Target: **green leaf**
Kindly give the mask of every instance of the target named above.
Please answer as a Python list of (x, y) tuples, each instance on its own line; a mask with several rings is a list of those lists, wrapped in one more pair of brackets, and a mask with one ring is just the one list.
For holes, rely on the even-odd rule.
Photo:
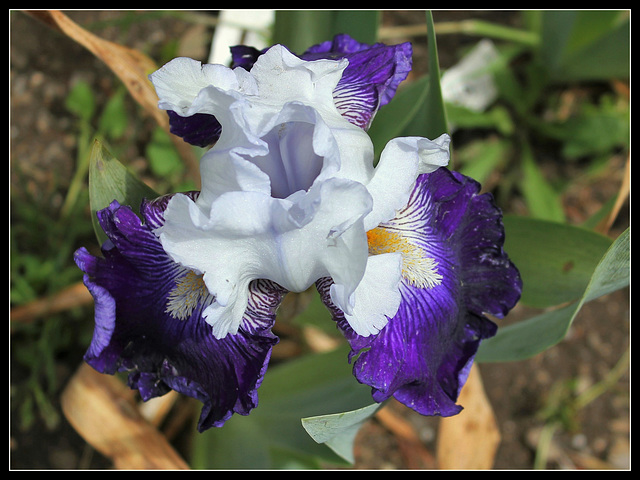
[[(333, 35), (341, 33), (346, 33), (356, 40), (363, 43), (372, 44), (377, 43), (378, 29), (380, 21), (380, 12), (375, 10), (339, 10), (334, 12), (333, 29)], [(329, 40), (333, 37), (324, 39)]]
[(482, 184), (495, 172), (501, 169), (507, 164), (511, 150), (511, 143), (501, 138), (492, 137), (485, 140), (480, 140), (471, 142), (456, 150), (457, 155), (456, 158), (460, 166), (456, 169), (461, 173), (474, 179)]
[(96, 212), (108, 206), (114, 199), (121, 204), (130, 206), (135, 212), (139, 214), (139, 207), (143, 198), (153, 199), (159, 196), (156, 192), (143, 182), (133, 173), (108, 152), (100, 141), (95, 140), (90, 154), (89, 177), (89, 195), (91, 215), (95, 233), (101, 245), (107, 238), (100, 226), (97, 219)]
[(613, 78), (628, 78), (630, 69), (630, 19), (627, 11), (585, 10), (572, 11), (564, 10), (542, 11), (541, 18), (541, 43), (539, 53), (540, 64), (545, 67), (553, 81), (607, 80)]
[(355, 460), (353, 450), (353, 446), (356, 435), (361, 427), (383, 404), (373, 404), (351, 411), (342, 413), (303, 418), (302, 421), (303, 426), (309, 435), (318, 443), (324, 443), (340, 456), (353, 465)]
[(96, 110), (96, 103), (95, 96), (89, 84), (84, 81), (79, 81), (72, 88), (65, 100), (65, 107), (80, 118), (84, 122), (90, 122)]
[(515, 130), (514, 122), (508, 110), (503, 105), (497, 105), (485, 111), (475, 111), (468, 108), (450, 103), (445, 103), (449, 124), (455, 128), (464, 129), (472, 129), (476, 128), (489, 129), (494, 129), (502, 135), (509, 136), (513, 134)]
[(522, 303), (529, 306), (543, 308), (577, 300), (583, 293), (599, 261), (611, 244), (610, 238), (585, 229), (560, 223), (520, 216), (505, 215), (503, 220), (505, 231), (505, 250), (520, 272), (523, 282)]
[(534, 158), (528, 143), (524, 142), (522, 146), (523, 147), (522, 156), (523, 178), (520, 184), (525, 200), (531, 216), (537, 218), (560, 222), (564, 222), (565, 216), (560, 197), (544, 176)]
[(191, 464), (193, 468), (250, 469), (285, 468), (287, 459), (293, 458), (298, 463), (303, 462), (309, 467), (317, 466), (319, 461), (341, 464), (346, 462), (326, 445), (315, 442), (303, 428), (301, 418), (350, 411), (371, 404), (370, 388), (357, 382), (353, 376), (347, 360), (348, 349), (344, 347), (328, 353), (309, 355), (281, 365), (270, 367), (259, 390), (259, 405), (247, 416), (234, 415), (222, 428), (211, 429), (194, 437), (194, 453)]
[(171, 139), (166, 131), (160, 127), (156, 127), (153, 132), (151, 140), (146, 147), (145, 152), (151, 169), (154, 174), (159, 177), (166, 177), (175, 173), (181, 172), (184, 168), (184, 164)]
[(448, 126), (446, 116), (446, 112), (440, 84), (440, 72), (434, 23), (431, 12), (427, 11), (426, 16), (426, 20), (428, 31), (429, 77), (430, 76), (429, 88), (425, 103), (424, 135), (428, 138), (433, 139), (448, 131)]
[(483, 342), (475, 359), (480, 362), (498, 362), (522, 360), (533, 356), (551, 347), (563, 339), (583, 304), (594, 299), (629, 285), (630, 277), (630, 230), (628, 229), (620, 235), (603, 256), (594, 271), (580, 299), (576, 302), (562, 308), (546, 312), (524, 321), (499, 329), (497, 335)]
[(275, 16), (273, 39), (273, 44), (283, 44), (295, 53), (300, 54), (307, 50), (310, 46), (330, 40), (338, 33), (346, 33), (362, 43), (375, 43), (377, 36), (377, 30), (379, 22), (379, 12), (370, 10), (300, 10), (277, 10)]
[(589, 155), (605, 154), (616, 148), (628, 148), (630, 140), (630, 112), (628, 104), (618, 105), (610, 96), (603, 96), (598, 105), (585, 103), (578, 114), (570, 118), (556, 130), (561, 133), (564, 142), (562, 151), (564, 156), (568, 158), (576, 158)]
[(122, 86), (113, 96), (109, 98), (99, 119), (98, 130), (110, 139), (119, 139), (125, 132), (128, 126), (128, 119), (125, 106), (125, 98), (127, 98), (127, 90)]

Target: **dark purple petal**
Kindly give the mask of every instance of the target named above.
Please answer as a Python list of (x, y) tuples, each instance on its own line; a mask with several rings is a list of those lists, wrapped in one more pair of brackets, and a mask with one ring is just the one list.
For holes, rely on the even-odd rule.
[(393, 97), (400, 83), (405, 80), (412, 68), (412, 46), (409, 42), (391, 46), (380, 43), (372, 45), (358, 42), (346, 34), (338, 34), (332, 40), (313, 46), (300, 56), (304, 60), (330, 59), (334, 60), (345, 58), (349, 63), (334, 91), (334, 98), (338, 111), (352, 123), (364, 129), (368, 129), (378, 109), (388, 103)]
[(378, 43), (371, 45), (359, 42), (345, 34), (339, 34), (331, 41), (327, 41), (308, 49), (301, 57), (306, 60), (322, 58), (338, 59), (345, 58), (349, 60), (349, 64), (337, 88), (347, 88), (351, 85), (360, 85), (362, 89), (376, 89), (380, 100), (379, 106), (387, 104), (393, 97), (399, 84), (406, 79), (412, 68), (412, 45), (408, 42), (396, 45), (386, 45), (382, 43)]
[(319, 292), (351, 346), (350, 360), (354, 360), (354, 374), (360, 382), (371, 386), (374, 400), (381, 402), (391, 396), (422, 414), (447, 416), (457, 414), (462, 408), (455, 402), (466, 379), (481, 340), (494, 336), (497, 326), (483, 315), (504, 316), (519, 299), (522, 285), (518, 272), (503, 250), (504, 233), (500, 211), (489, 194), (479, 194), (480, 184), (467, 177), (440, 167), (436, 172), (419, 176), (407, 207), (392, 220), (380, 227), (401, 233), (414, 246), (418, 246), (425, 256), (436, 261), (437, 279), (432, 287), (421, 287), (404, 276), (401, 285), (402, 302), (397, 313), (377, 336), (359, 337), (349, 327), (343, 315), (329, 300), (330, 278), (317, 282)]
[(250, 46), (240, 45), (230, 47), (232, 58), (231, 68), (241, 67), (248, 71), (252, 68), (253, 65), (260, 55), (266, 51), (266, 49), (262, 50), (262, 51)]
[(209, 114), (199, 113), (186, 117), (180, 115), (173, 111), (169, 110), (167, 112), (169, 117), (170, 127), (170, 132), (175, 135), (180, 137), (186, 142), (192, 145), (200, 147), (209, 147), (216, 143), (220, 136), (222, 128), (215, 116)]
[(144, 400), (161, 395), (172, 389), (200, 400), (203, 404), (198, 429), (202, 431), (213, 426), (221, 426), (234, 413), (245, 415), (258, 404), (257, 393), (277, 338), (271, 332), (276, 310), (285, 292), (281, 287), (268, 281), (256, 280), (250, 286), (250, 298), (244, 321), (238, 333), (219, 340), (212, 335), (211, 328), (201, 317), (202, 310), (213, 300), (196, 273), (176, 264), (167, 256), (153, 230), (161, 225), (168, 197), (162, 197), (154, 201), (143, 203), (141, 210), (144, 222), (128, 207), (115, 202), (98, 213), (100, 224), (109, 238), (102, 246), (103, 257), (94, 257), (83, 247), (75, 255), (77, 265), (85, 272), (84, 281), (95, 300), (95, 327), (92, 341), (85, 355), (85, 360), (99, 372), (111, 374), (121, 371), (129, 371), (129, 386), (139, 390)]

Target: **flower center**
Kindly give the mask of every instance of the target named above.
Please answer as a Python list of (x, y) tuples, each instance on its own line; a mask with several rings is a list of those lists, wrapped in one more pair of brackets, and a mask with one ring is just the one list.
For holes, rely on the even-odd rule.
[(203, 274), (197, 274), (191, 270), (187, 270), (186, 273), (177, 280), (175, 288), (169, 293), (166, 306), (165, 312), (180, 320), (184, 320), (190, 317), (196, 307), (202, 307), (208, 305), (213, 300), (213, 296), (209, 292), (203, 280)]
[(274, 198), (286, 198), (297, 191), (309, 189), (320, 172), (323, 164), (323, 158), (315, 153), (313, 146), (314, 125), (306, 122), (287, 122), (279, 125), (262, 138), (269, 146), (269, 154), (265, 156), (247, 158), (268, 175), (271, 181), (271, 193)]
[(402, 275), (406, 282), (413, 286), (420, 288), (432, 288), (442, 282), (442, 277), (437, 270), (437, 263), (433, 258), (427, 257), (422, 249), (418, 246), (412, 243), (405, 237), (401, 234), (382, 227), (377, 227), (367, 232), (369, 254), (373, 255), (396, 252), (401, 254), (402, 258)]

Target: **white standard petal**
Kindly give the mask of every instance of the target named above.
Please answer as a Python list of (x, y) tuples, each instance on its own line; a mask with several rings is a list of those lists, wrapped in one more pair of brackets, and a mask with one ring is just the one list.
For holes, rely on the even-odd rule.
[(203, 64), (198, 61), (184, 57), (179, 57), (172, 60), (148, 76), (154, 86), (159, 98), (159, 109), (172, 110), (181, 115), (191, 115), (195, 113), (212, 113), (207, 111), (197, 112), (191, 110), (192, 104), (203, 89), (213, 85), (222, 90), (244, 91), (248, 94), (255, 93), (256, 87), (252, 77), (244, 69), (233, 70), (222, 65), (212, 64)]
[(247, 306), (250, 281), (266, 278), (291, 291), (303, 291), (323, 276), (333, 278), (331, 298), (360, 336), (377, 333), (396, 312), (399, 302), (400, 256), (395, 254), (369, 256), (367, 231), (392, 218), (407, 202), (417, 176), (448, 163), (448, 135), (433, 141), (413, 136), (389, 142), (376, 169), (373, 165), (373, 144), (365, 131), (349, 122), (337, 111), (332, 94), (348, 62), (327, 60), (305, 62), (278, 45), (261, 55), (250, 72), (176, 58), (150, 77), (159, 93), (161, 107), (185, 115), (200, 113), (213, 114), (223, 127), (220, 138), (201, 160), (202, 190), (196, 202), (183, 195), (174, 195), (164, 213), (165, 223), (157, 232), (165, 250), (177, 262), (200, 273), (210, 294), (216, 298), (202, 313), (218, 339), (237, 331)]
[(305, 61), (296, 56), (280, 45), (275, 45), (257, 59), (251, 70), (251, 74), (256, 80), (260, 97), (263, 101), (273, 105), (280, 106), (293, 101), (314, 106), (322, 115), (342, 119), (342, 115), (338, 111), (333, 98), (333, 92), (348, 64), (348, 60), (327, 60)]

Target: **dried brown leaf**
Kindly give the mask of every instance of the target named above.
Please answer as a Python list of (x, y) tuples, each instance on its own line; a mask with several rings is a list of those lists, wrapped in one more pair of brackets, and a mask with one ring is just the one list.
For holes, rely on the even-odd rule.
[(488, 469), (492, 468), (501, 437), (492, 408), (486, 396), (478, 367), (474, 363), (468, 379), (459, 396), (458, 403), (464, 406), (464, 410), (456, 416), (441, 419), (438, 433), (437, 456), (439, 469)]
[(85, 440), (103, 455), (111, 459), (116, 469), (167, 469), (174, 470), (189, 469), (186, 463), (157, 429), (142, 417), (135, 403), (130, 389), (114, 376), (100, 374), (86, 364), (82, 364), (66, 387), (61, 397), (62, 409), (68, 421)]
[(86, 30), (74, 22), (62, 12), (55, 10), (46, 10), (42, 11), (29, 11), (30, 14), (63, 33), (83, 46), (101, 60), (120, 78), (135, 100), (162, 126), (168, 129), (168, 118), (165, 112), (158, 109), (158, 97), (151, 83), (148, 79), (148, 75), (157, 69), (155, 62), (140, 51), (123, 46), (103, 39)]

